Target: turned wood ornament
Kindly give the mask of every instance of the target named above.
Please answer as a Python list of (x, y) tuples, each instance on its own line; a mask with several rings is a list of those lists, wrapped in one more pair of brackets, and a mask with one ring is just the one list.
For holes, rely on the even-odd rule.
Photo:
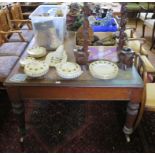
[(120, 30), (119, 41), (117, 49), (118, 53), (119, 61), (118, 65), (119, 67), (120, 68), (124, 70), (126, 70), (128, 68), (132, 67), (133, 63), (134, 53), (135, 52), (129, 51), (124, 52), (124, 48), (123, 50), (125, 44), (126, 38), (125, 32), (127, 20), (127, 14), (126, 3), (122, 3), (121, 12)]
[(88, 3), (85, 2), (84, 5), (83, 9), (84, 17), (83, 25), (80, 27), (77, 33), (77, 44), (83, 46), (82, 50), (80, 52), (76, 52), (75, 57), (76, 55), (76, 60), (78, 64), (83, 65), (87, 64), (88, 60), (89, 53), (88, 52), (88, 46), (92, 44), (93, 38), (93, 31), (89, 24), (88, 17), (91, 13), (91, 10), (89, 8)]

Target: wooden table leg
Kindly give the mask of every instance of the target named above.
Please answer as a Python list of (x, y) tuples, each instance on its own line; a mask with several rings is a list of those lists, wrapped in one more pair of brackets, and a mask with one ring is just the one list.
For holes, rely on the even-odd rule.
[(127, 142), (130, 142), (130, 136), (133, 132), (133, 129), (135, 121), (137, 117), (139, 106), (140, 105), (132, 102), (129, 102), (127, 108), (127, 112), (126, 121), (124, 126), (123, 131), (126, 137)]
[(24, 137), (26, 132), (25, 123), (25, 110), (24, 105), (22, 101), (18, 102), (12, 102), (12, 105), (13, 111), (15, 114), (16, 115), (19, 128), (20, 136), (21, 134), (20, 139), (21, 144), (24, 140)]
[(127, 142), (130, 142), (130, 136), (133, 132), (134, 128), (134, 125), (136, 121), (140, 105), (140, 103), (142, 95), (142, 90), (136, 90), (135, 92), (135, 90), (131, 92), (131, 98), (129, 104), (128, 102), (127, 111), (126, 121), (124, 127), (123, 126), (123, 131), (125, 135)]
[(7, 90), (8, 94), (12, 104), (13, 111), (15, 114), (17, 118), (18, 125), (20, 134), (20, 142), (23, 143), (25, 134), (26, 133), (25, 122), (25, 109), (24, 104), (21, 99), (21, 97), (18, 90), (18, 87), (8, 87)]

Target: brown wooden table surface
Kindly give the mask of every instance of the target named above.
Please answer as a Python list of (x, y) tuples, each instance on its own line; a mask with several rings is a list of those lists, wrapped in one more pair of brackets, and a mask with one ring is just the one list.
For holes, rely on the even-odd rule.
[[(110, 80), (100, 80), (93, 77), (85, 67), (84, 72), (79, 78), (72, 80), (65, 80), (59, 77), (58, 76), (54, 68), (50, 68), (48, 74), (42, 79), (27, 79), (22, 82), (17, 82), (9, 80), (16, 74), (23, 73), (23, 70), (18, 61), (14, 68), (4, 83), (6, 87), (15, 113), (18, 117), (20, 130), (23, 137), (25, 129), (25, 117), (24, 106), (22, 101), (25, 99), (56, 100), (89, 100), (87, 101), (98, 100), (102, 101), (109, 100), (125, 100), (129, 101), (127, 109), (126, 121), (124, 125), (123, 131), (127, 137), (133, 132), (134, 126), (138, 112), (140, 104), (142, 94), (143, 86), (143, 82), (139, 75), (134, 66), (126, 71), (119, 70), (118, 76), (114, 79)], [(68, 61), (75, 62), (73, 50), (75, 46), (75, 34), (72, 32), (68, 33), (64, 43), (64, 46), (68, 56)], [(27, 49), (37, 46), (34, 38), (30, 43), (22, 56), (22, 58), (27, 56)]]

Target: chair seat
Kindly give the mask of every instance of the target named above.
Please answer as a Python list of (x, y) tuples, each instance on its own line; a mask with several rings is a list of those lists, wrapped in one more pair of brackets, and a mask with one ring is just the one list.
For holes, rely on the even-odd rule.
[(8, 43), (3, 43), (0, 47), (0, 56), (20, 56), (23, 52), (25, 48), (27, 45), (27, 43), (25, 42), (6, 42)]
[[(133, 41), (128, 41), (128, 42), (127, 46), (131, 48), (134, 52), (139, 53), (140, 53), (140, 44), (141, 46), (140, 41), (136, 40)], [(144, 55), (146, 55), (147, 57), (148, 53), (142, 46), (141, 54)]]
[(153, 29), (155, 21), (155, 19), (148, 19), (144, 21), (144, 24), (150, 28)]
[(142, 55), (141, 58), (142, 59), (147, 72), (149, 72), (152, 73), (150, 72), (154, 73), (155, 71), (155, 67), (154, 67), (146, 56)]
[[(142, 12), (141, 14), (140, 12), (140, 17), (139, 17), (143, 22), (145, 19), (151, 19), (154, 13), (148, 13), (147, 16), (146, 15), (146, 13)], [(146, 18), (144, 17), (146, 16)]]
[[(27, 42), (30, 42), (33, 37), (33, 31), (31, 30), (19, 30), (21, 31), (24, 38)], [(15, 33), (9, 38), (9, 42), (19, 42), (20, 40), (19, 35), (16, 33)]]
[(146, 86), (146, 100), (145, 104), (146, 102), (145, 106), (146, 108), (153, 109), (155, 110), (155, 92), (154, 94), (155, 90), (155, 83), (147, 83)]
[(0, 82), (4, 82), (4, 81), (7, 77), (15, 64), (18, 59), (18, 57), (16, 56), (1, 56), (0, 59)]

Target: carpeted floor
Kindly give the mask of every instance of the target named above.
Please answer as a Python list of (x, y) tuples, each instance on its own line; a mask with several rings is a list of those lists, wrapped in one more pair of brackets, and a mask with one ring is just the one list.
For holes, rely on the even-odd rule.
[(76, 101), (72, 102), (68, 101), (63, 102), (59, 101), (49, 102), (51, 101), (46, 101), (42, 102), (38, 101), (25, 101), (26, 105), (26, 120), (27, 134), (25, 138), (24, 146), (21, 146), (19, 142), (19, 136), (17, 128), (16, 119), (12, 112), (12, 111), (6, 114), (0, 110), (1, 119), (0, 124), (1, 124), (0, 131), (0, 152), (91, 152), (155, 152), (155, 141), (154, 143), (155, 135), (155, 114), (150, 113), (146, 113), (142, 122), (138, 129), (134, 133), (131, 138), (131, 143), (127, 143), (123, 134), (122, 129), (124, 121), (125, 116), (126, 102), (95, 102), (87, 103), (83, 101)]

